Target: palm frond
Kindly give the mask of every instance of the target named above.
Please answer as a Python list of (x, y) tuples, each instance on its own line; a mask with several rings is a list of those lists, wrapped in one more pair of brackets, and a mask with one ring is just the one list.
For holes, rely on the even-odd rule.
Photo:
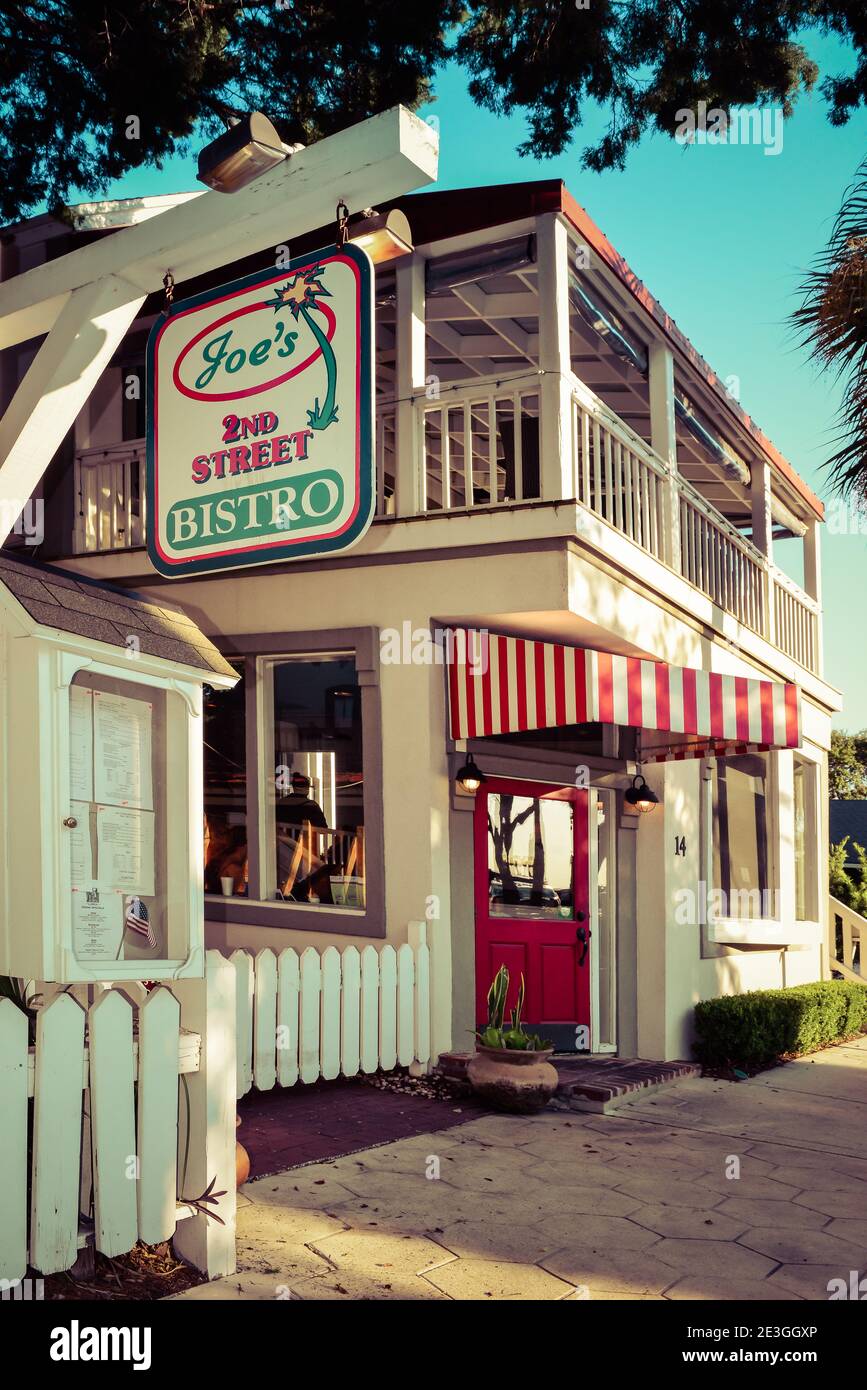
[(845, 193), (828, 244), (801, 286), (802, 301), (791, 317), (799, 340), (808, 347), (811, 359), (824, 371), (843, 381), (843, 398), (838, 416), (837, 451), (824, 462), (836, 490), (867, 503), (867, 159), (863, 160)]

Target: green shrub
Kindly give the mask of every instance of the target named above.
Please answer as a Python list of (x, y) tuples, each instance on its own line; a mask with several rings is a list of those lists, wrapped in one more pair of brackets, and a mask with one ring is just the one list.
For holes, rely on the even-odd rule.
[(695, 1006), (696, 1041), (694, 1047), (696, 1057), (707, 1067), (735, 1066), (744, 1069), (752, 1069), (770, 1065), (788, 1055), (809, 1053), (831, 1043), (867, 1030), (867, 986), (846, 981), (826, 981), (775, 990), (755, 991), (703, 1001)]

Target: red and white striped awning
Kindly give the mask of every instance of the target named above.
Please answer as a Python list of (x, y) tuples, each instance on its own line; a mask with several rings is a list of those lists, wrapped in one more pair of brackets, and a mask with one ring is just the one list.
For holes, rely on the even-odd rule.
[(800, 740), (800, 692), (796, 685), (727, 675), (543, 641), (505, 636), (469, 629), (450, 629), (446, 648), (449, 677), (450, 730), (453, 739), (466, 739), (597, 721), (678, 735), (678, 740), (642, 740), (642, 761), (656, 761), (798, 747)]

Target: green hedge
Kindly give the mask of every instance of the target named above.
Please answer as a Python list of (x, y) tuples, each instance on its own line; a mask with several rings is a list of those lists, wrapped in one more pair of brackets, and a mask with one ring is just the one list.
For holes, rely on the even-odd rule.
[(808, 984), (784, 989), (756, 991), (704, 1001), (695, 1006), (696, 1041), (694, 1047), (696, 1057), (707, 1067), (733, 1066), (748, 1069), (770, 1065), (786, 1055), (810, 1053), (823, 1046), (867, 1030), (867, 985), (838, 980)]

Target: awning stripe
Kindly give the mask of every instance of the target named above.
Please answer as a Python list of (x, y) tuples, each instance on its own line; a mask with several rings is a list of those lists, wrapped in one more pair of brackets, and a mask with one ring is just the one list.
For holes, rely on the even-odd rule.
[(594, 721), (620, 724), (690, 737), (695, 741), (646, 750), (647, 760), (719, 755), (721, 748), (727, 752), (797, 747), (800, 740), (800, 693), (796, 685), (723, 674), (537, 640), (488, 634), (468, 629), (455, 629), (448, 645), (450, 723), (452, 738), (472, 738)]

